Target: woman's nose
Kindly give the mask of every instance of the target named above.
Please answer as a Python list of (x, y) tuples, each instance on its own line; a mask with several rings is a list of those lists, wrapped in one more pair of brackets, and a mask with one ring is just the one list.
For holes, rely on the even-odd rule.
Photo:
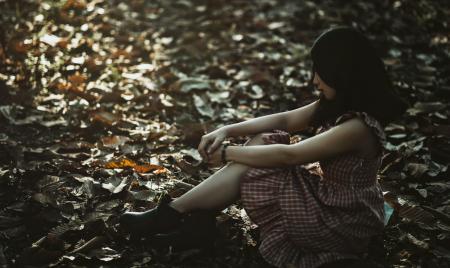
[(320, 84), (319, 83), (318, 78), (316, 74), (314, 74), (313, 80), (313, 84), (316, 85)]
[(317, 88), (319, 87), (319, 82), (316, 78), (316, 76), (313, 81), (313, 85)]

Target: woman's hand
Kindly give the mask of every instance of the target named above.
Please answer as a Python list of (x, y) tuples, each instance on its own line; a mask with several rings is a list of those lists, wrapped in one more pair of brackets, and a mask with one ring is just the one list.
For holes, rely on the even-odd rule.
[[(201, 156), (204, 160), (204, 161), (208, 162), (208, 158), (218, 151), (219, 155), (219, 159), (220, 157), (220, 150), (217, 150), (219, 146), (220, 146), (227, 136), (228, 134), (225, 126), (214, 131), (202, 136), (200, 143), (198, 147), (198, 151)], [(220, 158), (219, 161), (220, 163)]]
[(218, 148), (210, 154), (208, 154), (208, 156), (207, 163), (209, 167), (217, 167), (222, 165), (222, 161), (221, 157), (223, 145), (220, 145), (219, 148)]

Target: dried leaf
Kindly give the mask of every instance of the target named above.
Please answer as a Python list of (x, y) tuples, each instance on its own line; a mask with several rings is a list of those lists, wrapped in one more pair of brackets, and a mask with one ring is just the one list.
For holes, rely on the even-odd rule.
[(42, 42), (47, 44), (53, 47), (57, 45), (61, 40), (61, 38), (60, 37), (53, 35), (47, 34), (43, 36), (39, 39)]
[(411, 234), (407, 233), (406, 236), (407, 241), (408, 241), (412, 244), (423, 250), (428, 250), (430, 249), (430, 245), (427, 243), (418, 239)]
[(98, 248), (94, 249), (89, 252), (88, 256), (94, 257), (101, 261), (108, 262), (119, 259), (122, 257), (122, 254), (121, 254), (114, 250), (108, 247), (101, 247), (103, 248)]
[(254, 99), (259, 99), (263, 98), (265, 94), (264, 93), (263, 89), (258, 85), (252, 85), (251, 87), (251, 91), (246, 93), (248, 96)]
[(83, 0), (67, 0), (64, 4), (61, 9), (64, 10), (71, 10), (69, 9), (81, 10), (86, 9), (87, 5), (85, 1)]
[(440, 102), (417, 102), (413, 107), (408, 109), (407, 112), (408, 114), (413, 116), (422, 113), (426, 113), (435, 112), (446, 108), (446, 106), (444, 103)]
[(168, 171), (165, 167), (153, 164), (144, 164), (140, 165), (129, 159), (125, 158), (124, 158), (119, 161), (112, 161), (105, 164), (105, 168), (133, 168), (136, 172), (143, 173), (147, 173), (151, 171), (155, 174), (159, 174), (168, 172)]
[(115, 136), (104, 137), (101, 139), (104, 146), (107, 147), (112, 148), (116, 148), (120, 146), (125, 144), (126, 142), (130, 141), (130, 138), (123, 136), (119, 136), (113, 135)]
[(120, 117), (114, 114), (107, 112), (103, 111), (99, 111), (92, 114), (92, 121), (97, 122), (98, 122), (111, 126), (116, 124), (120, 119)]
[(424, 164), (416, 163), (408, 163), (406, 166), (407, 173), (412, 177), (414, 178), (418, 178), (424, 174), (428, 169), (428, 166)]
[(191, 175), (198, 173), (198, 168), (189, 162), (184, 159), (181, 159), (177, 161), (177, 165), (185, 172)]
[(68, 175), (69, 179), (70, 177), (72, 178), (78, 181), (78, 182), (85, 183), (87, 181), (93, 181), (95, 180), (91, 177), (85, 176), (78, 174), (72, 174)]
[(202, 158), (198, 151), (198, 150), (192, 148), (190, 149), (184, 149), (180, 150), (180, 153), (184, 154), (194, 159), (199, 162), (203, 161), (202, 160)]
[(75, 220), (68, 223), (64, 223), (57, 226), (53, 228), (49, 231), (49, 235), (54, 235), (52, 236), (60, 237), (69, 231), (80, 230), (84, 227), (83, 226), (80, 221)]
[(79, 247), (75, 248), (70, 254), (81, 253), (86, 253), (99, 247), (105, 243), (108, 240), (107, 237), (103, 236), (96, 236)]
[(33, 243), (31, 247), (25, 248), (19, 258), (19, 263), (24, 264), (29, 264), (40, 265), (51, 262), (51, 261), (55, 260), (63, 254), (64, 246), (64, 242), (57, 236), (50, 234), (46, 235), (48, 236), (43, 237), (34, 243)]
[(141, 191), (134, 192), (136, 191), (129, 191), (129, 192), (135, 200), (148, 201), (153, 201), (156, 196), (156, 192), (153, 190), (141, 190)]
[(71, 82), (72, 86), (77, 87), (85, 83), (87, 79), (87, 77), (86, 76), (81, 74), (78, 72), (74, 74), (69, 76), (68, 79), (69, 82)]
[(401, 206), (398, 212), (400, 217), (405, 218), (407, 218), (415, 222), (422, 222), (427, 224), (435, 222), (435, 218), (432, 214), (417, 206), (410, 205), (406, 204), (405, 204)]
[(152, 164), (146, 164), (142, 165), (138, 165), (134, 166), (134, 170), (135, 170), (140, 173), (147, 173), (151, 171), (153, 171), (154, 174), (158, 174), (167, 173), (168, 171), (166, 168), (158, 165)]
[(33, 199), (38, 202), (44, 205), (47, 204), (51, 205), (55, 207), (57, 207), (57, 201), (52, 197), (47, 194), (43, 193), (36, 193), (33, 195)]
[(21, 54), (25, 54), (32, 48), (32, 44), (30, 40), (12, 40), (9, 45), (15, 53)]
[(129, 159), (125, 158), (118, 161), (112, 161), (105, 164), (105, 168), (132, 168), (136, 166), (137, 164), (133, 161)]
[(180, 92), (185, 93), (189, 93), (193, 90), (207, 90), (211, 89), (209, 82), (201, 79), (191, 78), (182, 78), (184, 79), (180, 79), (172, 85), (171, 89)]
[(128, 179), (126, 178), (121, 179), (115, 176), (108, 178), (102, 185), (102, 187), (108, 190), (112, 193), (115, 194), (121, 192), (127, 184)]
[(121, 200), (117, 199), (112, 199), (114, 200), (110, 200), (97, 204), (96, 209), (98, 211), (100, 211), (107, 212), (112, 210), (119, 206), (121, 202)]
[(426, 183), (427, 187), (426, 188), (427, 190), (436, 194), (442, 194), (448, 191), (450, 191), (450, 182), (429, 182), (431, 183)]
[(193, 95), (194, 103), (194, 104), (197, 110), (201, 115), (211, 118), (213, 118), (215, 113), (211, 106), (200, 96), (195, 94)]

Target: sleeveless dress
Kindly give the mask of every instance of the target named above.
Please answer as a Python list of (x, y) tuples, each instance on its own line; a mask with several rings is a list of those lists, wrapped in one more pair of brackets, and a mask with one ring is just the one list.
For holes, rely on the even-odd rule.
[[(380, 149), (376, 157), (368, 159), (353, 153), (344, 154), (326, 160), (305, 165), (297, 165), (281, 168), (249, 168), (242, 178), (240, 186), (242, 204), (249, 217), (259, 228), (260, 237), (259, 252), (267, 262), (277, 267), (287, 266), (311, 268), (340, 259), (351, 259), (360, 258), (367, 250), (367, 246), (371, 237), (382, 232), (384, 220), (384, 201), (382, 191), (377, 180), (377, 173), (380, 166), (385, 136), (383, 129), (377, 120), (363, 112), (346, 112), (338, 118), (334, 124), (328, 124), (318, 129), (318, 134), (346, 120), (356, 117), (362, 119), (378, 138)], [(290, 144), (290, 134), (281, 130), (273, 130), (266, 144), (281, 143)]]

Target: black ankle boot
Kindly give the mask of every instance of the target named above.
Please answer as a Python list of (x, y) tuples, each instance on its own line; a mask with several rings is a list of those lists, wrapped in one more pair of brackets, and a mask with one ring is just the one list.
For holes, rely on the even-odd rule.
[(214, 243), (218, 235), (218, 230), (216, 224), (216, 220), (217, 212), (209, 210), (200, 210), (189, 213), (180, 227), (171, 232), (158, 234), (154, 235), (149, 241), (151, 245), (157, 248), (172, 246), (173, 250), (176, 251), (197, 248), (210, 250), (214, 250)]
[(168, 205), (173, 200), (168, 194), (164, 193), (159, 199), (157, 207), (143, 212), (129, 212), (123, 213), (120, 217), (120, 227), (124, 230), (128, 232), (134, 237), (149, 237), (155, 234), (168, 232), (180, 226), (184, 220), (185, 214), (181, 213)]

